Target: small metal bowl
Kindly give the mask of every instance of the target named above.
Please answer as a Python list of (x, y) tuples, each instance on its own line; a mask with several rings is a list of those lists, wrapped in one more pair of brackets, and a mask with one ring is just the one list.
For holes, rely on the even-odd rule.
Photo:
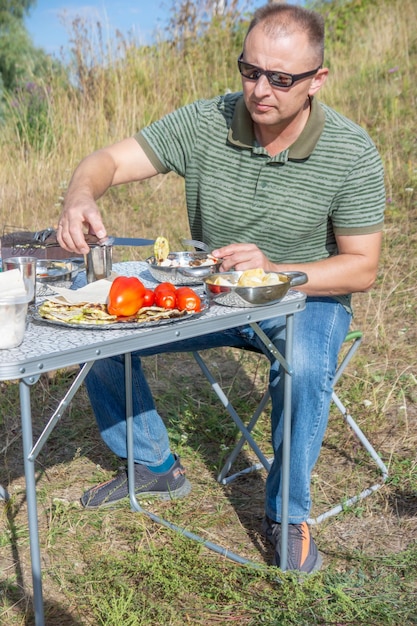
[[(206, 292), (210, 301), (221, 305), (233, 307), (252, 307), (269, 305), (278, 302), (283, 299), (291, 287), (299, 286), (306, 283), (308, 279), (306, 274), (302, 272), (281, 272), (277, 274), (282, 282), (275, 285), (268, 285), (252, 287), (245, 287), (237, 286), (238, 281), (243, 272), (241, 271), (234, 271), (210, 275), (204, 280)], [(219, 277), (228, 281), (233, 285), (221, 285), (215, 284), (215, 280)]]
[(46, 283), (72, 281), (75, 277), (79, 270), (79, 264), (70, 261), (46, 260), (37, 260), (36, 267), (36, 278), (37, 282)]
[(70, 288), (75, 278), (82, 267), (79, 262), (54, 260), (43, 259), (37, 260), (36, 269), (36, 296), (46, 296), (50, 288), (59, 287)]
[(206, 252), (179, 251), (181, 252), (171, 252), (167, 258), (175, 264), (171, 266), (165, 266), (158, 263), (153, 255), (145, 260), (148, 263), (150, 272), (154, 279), (160, 282), (170, 282), (176, 285), (190, 285), (203, 283), (205, 278), (210, 275), (218, 272), (221, 264), (221, 260), (210, 265), (204, 265), (204, 262), (212, 256)]

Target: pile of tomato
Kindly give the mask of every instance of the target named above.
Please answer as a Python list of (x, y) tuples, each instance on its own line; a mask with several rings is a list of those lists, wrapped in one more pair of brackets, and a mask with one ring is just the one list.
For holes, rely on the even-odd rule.
[(169, 282), (163, 282), (158, 284), (154, 289), (146, 288), (144, 284), (136, 277), (131, 277), (119, 276), (113, 281), (110, 289), (107, 307), (109, 314), (124, 317), (135, 315), (141, 308), (155, 306), (166, 309), (177, 309), (181, 311), (186, 311), (199, 312), (201, 309), (201, 300), (198, 294), (194, 290), (187, 286), (177, 287), (173, 284)]

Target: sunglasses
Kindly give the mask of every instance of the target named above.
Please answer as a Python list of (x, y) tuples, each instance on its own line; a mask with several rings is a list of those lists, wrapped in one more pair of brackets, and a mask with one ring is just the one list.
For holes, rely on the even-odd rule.
[(242, 61), (243, 52), (238, 59), (238, 66), (240, 74), (244, 77), (250, 80), (257, 81), (264, 74), (271, 85), (275, 87), (286, 88), (291, 87), (295, 82), (316, 74), (321, 67), (321, 65), (317, 68), (313, 70), (299, 74), (293, 74), (277, 71), (268, 71), (246, 62)]

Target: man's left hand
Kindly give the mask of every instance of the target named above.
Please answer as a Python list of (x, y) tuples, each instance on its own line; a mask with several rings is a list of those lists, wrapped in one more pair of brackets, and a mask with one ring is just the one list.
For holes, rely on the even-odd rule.
[(270, 261), (268, 259), (255, 244), (249, 243), (234, 243), (212, 251), (212, 255), (222, 259), (221, 271), (229, 271), (233, 270), (240, 271), (257, 268), (261, 268), (268, 272), (272, 269)]

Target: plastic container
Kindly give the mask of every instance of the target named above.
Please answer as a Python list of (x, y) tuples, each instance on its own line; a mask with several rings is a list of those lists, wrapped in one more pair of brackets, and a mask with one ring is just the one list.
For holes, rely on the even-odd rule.
[(35, 304), (36, 284), (36, 265), (37, 261), (36, 257), (28, 256), (20, 256), (18, 257), (11, 257), (3, 260), (3, 269), (7, 271), (18, 269), (22, 276), (26, 291), (30, 294), (30, 304)]
[(26, 329), (28, 305), (31, 296), (25, 294), (23, 295), (6, 297), (0, 294), (0, 349), (9, 349), (17, 347), (22, 343)]

